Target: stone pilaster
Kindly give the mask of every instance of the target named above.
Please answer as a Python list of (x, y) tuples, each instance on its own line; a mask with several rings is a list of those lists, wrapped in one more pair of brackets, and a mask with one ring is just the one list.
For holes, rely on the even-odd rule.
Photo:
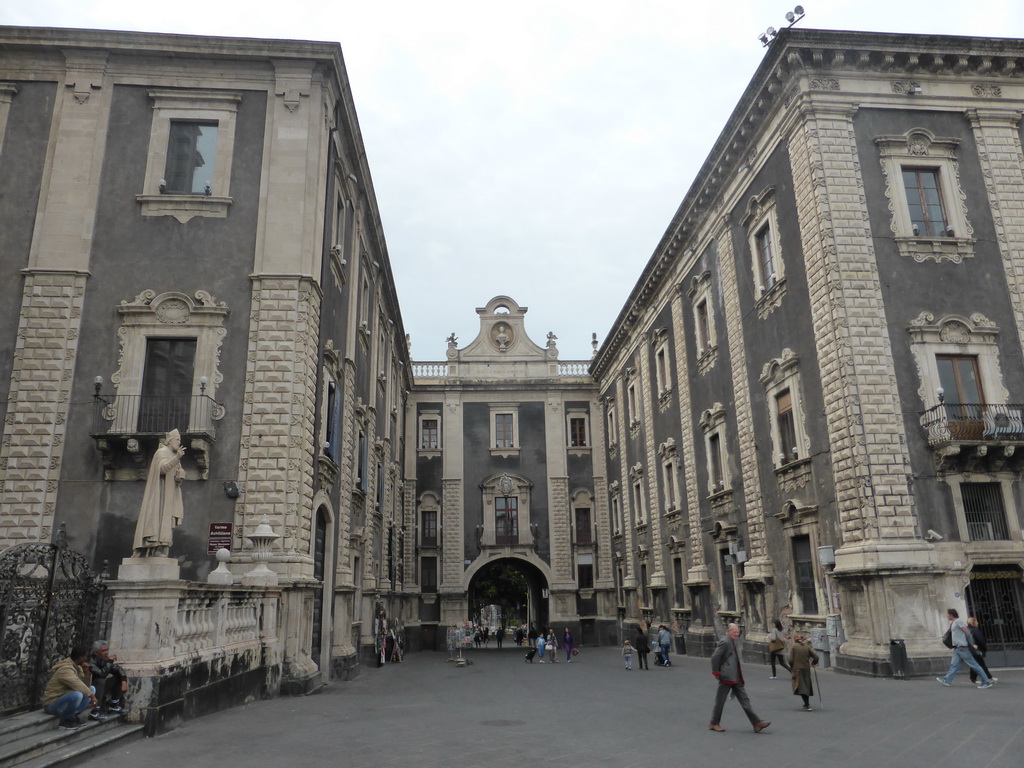
[(0, 455), (0, 548), (29, 540), (50, 541), (55, 512), (65, 433), (87, 275), (82, 273), (33, 270), (25, 270), (24, 287)]
[(310, 279), (296, 276), (254, 276), (241, 445), (241, 469), (246, 492), (241, 510), (241, 549), (249, 549), (244, 535), (265, 517), (281, 537), (270, 565), (285, 577), (312, 578), (312, 560), (310, 552), (314, 466), (314, 426), (320, 290)]
[(445, 591), (452, 590), (462, 593), (463, 562), (464, 558), (463, 543), (463, 503), (461, 478), (444, 478), (442, 482), (442, 500), (441, 531), (442, 545), (441, 552), (442, 560), (440, 588)]
[(971, 109), (966, 112), (972, 125), (981, 162), (998, 244), (1003, 263), (1019, 341), (1024, 341), (1024, 261), (1019, 257), (1024, 251), (1024, 158), (1020, 138), (1021, 111), (1017, 109)]
[(700, 501), (697, 474), (694, 470), (697, 460), (695, 446), (696, 437), (693, 430), (692, 403), (690, 386), (691, 376), (688, 364), (683, 303), (682, 298), (678, 291), (672, 297), (671, 308), (675, 349), (675, 379), (678, 383), (678, 402), (681, 419), (681, 453), (683, 461), (683, 479), (689, 525), (689, 567), (687, 573), (687, 581), (693, 583), (708, 582), (709, 576), (704, 554), (700, 516)]
[(352, 543), (350, 539), (352, 532), (352, 489), (354, 488), (358, 447), (356, 430), (357, 416), (355, 409), (355, 385), (356, 367), (354, 362), (350, 357), (346, 357), (343, 363), (342, 413), (340, 443), (345, 449), (339, 451), (339, 474), (341, 489), (337, 519), (338, 551), (336, 584), (355, 588), (355, 577), (353, 570)]
[(642, 399), (645, 460), (645, 485), (647, 494), (648, 516), (648, 527), (651, 543), (651, 566), (649, 576), (649, 586), (653, 589), (663, 589), (667, 587), (663, 553), (663, 519), (658, 490), (659, 486), (660, 468), (655, 440), (654, 418), (658, 405), (658, 395), (655, 391), (657, 381), (651, 370), (650, 357), (650, 347), (648, 343), (642, 349), (639, 362), (640, 368), (640, 379), (643, 395)]
[(840, 107), (818, 107), (806, 101), (801, 106), (801, 118), (792, 130), (790, 155), (822, 385), (837, 501), (844, 544), (837, 553), (837, 569), (884, 566), (886, 557), (863, 555), (868, 550), (878, 552), (878, 542), (901, 564), (908, 549), (923, 548), (914, 544), (917, 522), (909, 482), (910, 472), (906, 452), (906, 438), (880, 285), (869, 225), (851, 110)]
[(623, 589), (631, 589), (636, 587), (636, 573), (633, 565), (635, 532), (632, 511), (632, 496), (628, 462), (628, 448), (631, 438), (631, 430), (629, 424), (628, 397), (621, 373), (616, 375), (616, 396), (618, 424), (618, 455), (620, 467), (620, 480), (619, 499), (622, 518), (623, 562)]
[(728, 349), (735, 407), (736, 431), (747, 532), (747, 544), (750, 557), (744, 568), (744, 579), (762, 581), (773, 576), (773, 567), (767, 552), (765, 529), (765, 513), (754, 428), (749, 376), (743, 332), (744, 321), (739, 296), (739, 279), (731, 233), (727, 221), (722, 221), (716, 240), (718, 244), (718, 269), (721, 279)]
[(548, 509), (551, 546), (550, 559), (551, 563), (552, 587), (556, 585), (570, 588), (574, 585), (573, 560), (570, 517), (572, 513), (569, 502), (569, 493), (568, 478), (564, 476), (552, 477), (548, 476), (549, 505)]

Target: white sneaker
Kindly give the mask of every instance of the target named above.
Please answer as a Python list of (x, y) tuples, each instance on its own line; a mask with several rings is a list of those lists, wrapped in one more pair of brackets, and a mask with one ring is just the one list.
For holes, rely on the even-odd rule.
[(774, 680), (778, 678), (777, 677), (776, 675), (773, 675), (769, 677), (770, 680)]
[(941, 677), (937, 677), (936, 680), (938, 682), (944, 686), (949, 687), (951, 687), (951, 683), (947, 682), (946, 681), (945, 679)]

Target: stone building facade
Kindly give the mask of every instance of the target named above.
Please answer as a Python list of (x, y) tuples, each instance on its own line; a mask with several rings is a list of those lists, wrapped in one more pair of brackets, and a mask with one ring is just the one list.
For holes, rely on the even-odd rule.
[(592, 367), (604, 408), (615, 554), (626, 620), (670, 621), (690, 652), (706, 652), (725, 621), (741, 622), (749, 650), (762, 650), (775, 617), (809, 633), (837, 667), (857, 673), (889, 674), (891, 640), (904, 640), (912, 673), (920, 674), (949, 662), (941, 642), (945, 606), (967, 607), (999, 642), (1001, 663), (1014, 663), (1024, 648), (1019, 450), (1024, 444), (1021, 286), (1024, 170), (1021, 148), (1024, 42), (786, 29), (775, 39), (639, 279)]
[[(569, 627), (583, 643), (616, 643), (639, 622), (673, 626), (679, 650), (706, 655), (725, 621), (740, 621), (749, 653), (764, 652), (774, 617), (810, 634), (836, 667), (857, 673), (889, 674), (891, 639), (905, 641), (913, 674), (944, 664), (942, 609), (954, 604), (978, 614), (1007, 664), (1024, 652), (1020, 465), (1024, 449), (1024, 161), (1021, 149), (1024, 42), (786, 29), (774, 40), (603, 343), (591, 361), (559, 361), (555, 334), (539, 345), (526, 334), (526, 308), (502, 295), (478, 309), (480, 333), (464, 347), (451, 336), (445, 361), (412, 363), (340, 47), (335, 44), (0, 27), (0, 268), (15, 278), (0, 283), (0, 547), (50, 538), (63, 523), (73, 546), (111, 574), (128, 554), (147, 466), (163, 432), (176, 426), (186, 438), (185, 518), (171, 549), (185, 585), (209, 578), (209, 526), (231, 524), (232, 571), (240, 577), (254, 566), (250, 534), (265, 520), (277, 536), (268, 562), (278, 583), (243, 601), (275, 626), (245, 648), (271, 675), (245, 674), (266, 692), (308, 690), (327, 677), (347, 677), (372, 656), (380, 618), (399, 628), (410, 648), (443, 648), (444, 629), (475, 614), (477, 586), (498, 566), (512, 567), (529, 584), (524, 618), (538, 626)], [(206, 593), (187, 585), (188, 617)]]
[(406, 421), (406, 520), (416, 532), (419, 616), (425, 638), (435, 635), (434, 647), (442, 648), (445, 628), (475, 618), (474, 585), (497, 566), (511, 567), (529, 583), (524, 605), (499, 619), (510, 628), (521, 621), (537, 628), (569, 629), (580, 642), (603, 643), (616, 642), (613, 576), (606, 504), (603, 423), (593, 415), (599, 412), (596, 389), (588, 371), (589, 361), (558, 361), (557, 337), (549, 331), (544, 347), (532, 341), (525, 328), (526, 309), (507, 296), (496, 296), (477, 311), (480, 324), (478, 336), (461, 348), (454, 334), (449, 338), (446, 361), (413, 364), (415, 384)]
[(402, 571), (387, 570), (389, 552), (401, 550), (402, 436), (411, 377), (404, 334), (379, 215), (339, 45), (335, 44), (7, 27), (0, 31), (0, 265), (8, 279), (0, 283), (0, 419), (0, 548), (34, 540), (49, 541), (58, 525), (66, 526), (71, 545), (113, 576), (130, 548), (149, 460), (165, 432), (179, 428), (185, 444), (184, 517), (171, 550), (185, 582), (204, 582), (214, 564), (207, 547), (211, 524), (231, 525), (232, 568), (238, 577), (252, 568), (250, 533), (263, 521), (278, 535), (268, 563), (279, 579), (277, 646), (264, 656), (281, 671), (268, 685), (301, 692), (357, 666), (360, 650), (373, 655), (373, 619), (389, 612)]

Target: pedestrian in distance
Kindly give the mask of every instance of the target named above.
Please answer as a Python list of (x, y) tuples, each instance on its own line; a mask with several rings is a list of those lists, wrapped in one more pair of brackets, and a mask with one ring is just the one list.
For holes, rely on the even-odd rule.
[(666, 625), (663, 624), (659, 626), (658, 639), (659, 650), (662, 662), (659, 666), (670, 667), (671, 663), (669, 653), (671, 642), (671, 635)]
[(505, 635), (505, 630), (504, 626), (500, 626), (497, 630), (495, 634), (496, 640), (496, 645), (498, 649), (501, 649)]
[(634, 651), (630, 641), (628, 639), (624, 641), (622, 652), (624, 658), (625, 668), (628, 672), (632, 670), (632, 659)]
[(566, 657), (566, 662), (571, 663), (574, 650), (574, 639), (568, 627), (565, 627), (562, 642)]
[(777, 679), (776, 662), (788, 671), (792, 671), (790, 667), (784, 660), (784, 655), (786, 644), (783, 632), (783, 627), (780, 620), (776, 619), (772, 630), (769, 635), (769, 644), (768, 649), (770, 654), (771, 674), (770, 679)]
[(814, 694), (811, 675), (812, 666), (817, 665), (819, 659), (815, 651), (809, 644), (805, 644), (805, 637), (798, 633), (794, 637), (794, 642), (789, 655), (793, 694), (801, 697), (803, 702), (802, 710), (807, 711), (813, 711), (808, 698)]
[(730, 694), (737, 699), (751, 723), (755, 733), (759, 733), (770, 726), (770, 721), (761, 720), (753, 710), (747, 694), (736, 641), (740, 633), (738, 625), (730, 622), (727, 629), (726, 635), (719, 643), (711, 658), (712, 673), (718, 681), (714, 707), (709, 726), (709, 730), (720, 732), (726, 731), (720, 724), (725, 703)]
[(546, 638), (542, 631), (537, 637), (536, 644), (537, 654), (539, 658), (539, 663), (544, 664), (544, 660), (546, 644)]
[(982, 682), (976, 686), (980, 689), (992, 688), (993, 683), (989, 676), (974, 659), (970, 649), (976, 644), (972, 641), (970, 629), (964, 620), (960, 619), (957, 610), (953, 608), (947, 608), (947, 618), (950, 623), (948, 634), (953, 652), (950, 667), (945, 676), (936, 678), (937, 682), (947, 687), (951, 686), (956, 674), (964, 663), (977, 673)]
[(546, 651), (551, 663), (558, 663), (558, 653), (557, 655), (558, 646), (553, 628), (550, 628), (546, 640)]
[[(971, 649), (972, 654), (975, 660), (988, 676), (993, 683), (997, 682), (999, 678), (993, 677), (987, 665), (985, 658), (987, 654), (987, 640), (982, 630), (976, 617), (971, 617), (966, 620), (970, 630), (974, 645)], [(973, 669), (970, 672), (970, 679), (972, 683), (976, 683), (978, 675)]]
[(649, 670), (648, 655), (651, 651), (647, 635), (642, 627), (638, 627), (634, 645), (638, 656), (638, 668), (642, 670)]

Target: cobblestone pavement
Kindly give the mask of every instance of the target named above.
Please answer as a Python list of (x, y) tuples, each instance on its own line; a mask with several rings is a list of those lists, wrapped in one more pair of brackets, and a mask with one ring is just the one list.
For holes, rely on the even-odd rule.
[(822, 698), (812, 699), (813, 712), (803, 712), (786, 679), (770, 680), (766, 665), (744, 664), (748, 692), (757, 713), (773, 725), (755, 736), (737, 702), (727, 701), (721, 734), (707, 729), (715, 688), (708, 660), (674, 655), (672, 667), (625, 671), (617, 648), (584, 649), (572, 664), (525, 664), (522, 650), (512, 647), (467, 652), (473, 664), (458, 668), (444, 652), (409, 654), (405, 663), (367, 670), (353, 681), (329, 685), (318, 695), (257, 702), (187, 722), (178, 730), (78, 763), (86, 768), (119, 765), (239, 768), (318, 765), (435, 768), (525, 766), (659, 766), (800, 766), (941, 767), (1024, 766), (1024, 670), (998, 670), (999, 683), (990, 690), (975, 690), (963, 670), (951, 688), (942, 687), (932, 678), (903, 681), (855, 677), (819, 670)]

